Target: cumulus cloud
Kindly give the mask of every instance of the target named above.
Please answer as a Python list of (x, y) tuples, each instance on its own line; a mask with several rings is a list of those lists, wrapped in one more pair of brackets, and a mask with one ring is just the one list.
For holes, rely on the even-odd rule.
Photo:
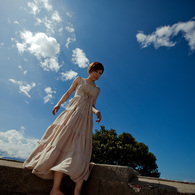
[(51, 59), (46, 59), (42, 62), (41, 63), (41, 67), (46, 71), (51, 71), (49, 70), (53, 71), (58, 72), (58, 71), (60, 68), (60, 66), (59, 66), (57, 58), (49, 58)]
[[(35, 55), (38, 58), (45, 58), (49, 57), (50, 58), (54, 57), (59, 53), (60, 49), (60, 45), (59, 45), (54, 37), (49, 37), (44, 33), (40, 32), (33, 35), (33, 33), (29, 31), (23, 31), (25, 32), (21, 32), (21, 38), (22, 38), (24, 42), (22, 44), (24, 49)], [(24, 52), (20, 50), (20, 47), (18, 48), (19, 52)]]
[(31, 96), (29, 94), (30, 90), (36, 86), (37, 85), (33, 82), (30, 84), (27, 83), (22, 81), (17, 81), (13, 79), (9, 79), (10, 82), (18, 85), (19, 87), (19, 92), (27, 96), (27, 97), (31, 98)]
[(16, 45), (18, 50), (21, 54), (26, 51), (30, 52), (32, 54), (37, 57), (38, 61), (39, 59), (41, 63), (41, 68), (42, 66), (44, 70), (58, 71), (60, 67), (58, 63), (57, 56), (59, 54), (60, 50), (60, 46), (54, 37), (49, 37), (44, 33), (40, 32), (33, 35), (33, 33), (29, 31), (23, 31), (25, 32), (21, 32), (21, 39), (24, 41), (21, 43), (17, 42)]
[(72, 70), (68, 71), (64, 73), (63, 71), (61, 74), (61, 78), (63, 81), (70, 80), (74, 79), (78, 74), (78, 73)]
[(88, 66), (89, 65), (89, 61), (86, 56), (82, 49), (78, 48), (75, 49), (71, 52), (73, 52), (72, 57), (72, 61), (73, 63), (78, 65), (80, 68), (84, 68)]
[(142, 32), (137, 33), (136, 37), (138, 42), (140, 43), (142, 48), (148, 47), (148, 46), (153, 44), (156, 49), (163, 46), (168, 47), (172, 47), (176, 45), (177, 43), (177, 41), (173, 41), (172, 39), (180, 33), (182, 34), (185, 39), (188, 43), (191, 50), (192, 51), (194, 51), (195, 49), (195, 21), (191, 20), (190, 21), (184, 22), (179, 22), (171, 26), (166, 26), (158, 27), (155, 32), (151, 33), (153, 34), (146, 35)]
[(47, 95), (47, 96), (44, 97), (44, 103), (46, 103), (50, 101), (52, 100), (50, 99), (54, 98), (53, 95), (53, 94), (57, 92), (56, 91), (52, 91), (52, 88), (51, 87), (47, 87), (46, 86), (45, 91)]
[(30, 154), (38, 141), (38, 139), (25, 137), (24, 132), (24, 128), (23, 126), (22, 131), (13, 130), (9, 130), (5, 132), (0, 132), (0, 156), (1, 158), (6, 157), (18, 158), (22, 159), (26, 159)]

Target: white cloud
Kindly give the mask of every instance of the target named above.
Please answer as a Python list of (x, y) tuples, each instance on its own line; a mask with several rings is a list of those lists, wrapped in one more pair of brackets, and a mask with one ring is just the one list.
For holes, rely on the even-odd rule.
[(39, 25), (44, 22), (39, 18), (37, 16), (35, 25)]
[(2, 42), (0, 44), (0, 48), (2, 48), (5, 44)]
[(38, 139), (25, 137), (24, 132), (24, 128), (21, 127), (22, 131), (13, 130), (9, 130), (5, 132), (0, 132), (0, 157), (8, 157), (25, 159), (29, 156), (35, 146), (38, 141)]
[(156, 49), (162, 46), (171, 47), (172, 47), (177, 43), (172, 42), (170, 39), (173, 32), (171, 32), (171, 28), (169, 26), (165, 26), (163, 27), (157, 28), (155, 32), (150, 35), (146, 35), (142, 32), (140, 32), (136, 35), (137, 39), (137, 41), (141, 43), (141, 45), (143, 48), (147, 47), (152, 44), (154, 44), (154, 46)]
[(69, 44), (72, 42), (76, 41), (76, 38), (74, 37), (69, 37), (68, 36), (67, 41), (65, 45), (68, 49), (69, 48)]
[(36, 86), (36, 84), (34, 82), (30, 84), (27, 83), (22, 81), (17, 81), (13, 79), (9, 79), (9, 81), (13, 83), (18, 85), (19, 87), (19, 92), (22, 93), (28, 97), (31, 98), (31, 96), (29, 94), (30, 90)]
[(61, 28), (57, 31), (60, 32), (64, 31), (63, 30), (63, 28)]
[(17, 42), (16, 45), (19, 52), (19, 53), (23, 53), (26, 49), (26, 44), (20, 43)]
[[(35, 25), (39, 25), (43, 24), (46, 28), (47, 34), (49, 35), (54, 34), (56, 29), (57, 29), (57, 25), (62, 22), (62, 20), (58, 12), (59, 11), (53, 11), (53, 8), (51, 3), (47, 0), (35, 0), (33, 1), (28, 3), (28, 5), (31, 9), (31, 11), (30, 13), (34, 15), (36, 20), (36, 21)], [(45, 8), (48, 12), (49, 13), (45, 12), (44, 11)], [(40, 18), (40, 16), (45, 16), (42, 18)]]
[(67, 25), (65, 28), (70, 34), (70, 35), (67, 39), (67, 41), (65, 45), (68, 49), (69, 48), (69, 44), (72, 42), (76, 41), (76, 36), (74, 32), (75, 32), (75, 30), (72, 24), (70, 22), (68, 27)]
[(47, 18), (49, 17), (45, 16), (44, 18), (40, 19), (41, 18), (36, 18), (36, 21), (35, 25), (39, 25), (43, 24), (45, 26), (47, 30), (47, 34), (54, 34), (55, 32), (56, 24), (56, 20), (51, 20)]
[(184, 37), (188, 43), (192, 51), (194, 51), (195, 49), (195, 21), (189, 21), (185, 23), (178, 23), (175, 27), (176, 30), (175, 30), (178, 35), (178, 31), (179, 33), (180, 31), (184, 33)]
[(23, 71), (23, 74), (26, 75), (28, 71), (27, 70), (23, 70), (23, 69), (21, 65), (19, 65), (18, 68), (22, 71)]
[(68, 32), (73, 33), (75, 30), (73, 27), (69, 26), (68, 26), (65, 28)]
[(53, 95), (53, 94), (57, 92), (56, 91), (52, 91), (52, 88), (51, 87), (47, 87), (46, 89), (45, 87), (45, 91), (47, 95), (47, 96), (44, 97), (44, 103), (46, 103), (50, 101), (52, 100), (50, 99), (54, 98)]
[(41, 21), (41, 19), (39, 19), (39, 22), (44, 24), (44, 25), (47, 29), (48, 33), (55, 33), (54, 26), (56, 25), (51, 21), (53, 20), (49, 20), (48, 17), (44, 17)]
[(72, 58), (72, 62), (75, 64), (77, 64), (80, 68), (84, 68), (88, 66), (89, 64), (89, 60), (87, 59), (85, 54), (82, 49), (78, 48), (74, 49), (76, 50), (73, 50)]
[(27, 50), (31, 53), (35, 55), (37, 58), (41, 58), (41, 57), (45, 58), (49, 57), (50, 58), (55, 57), (60, 51), (60, 46), (57, 42), (55, 38), (51, 37), (49, 37), (44, 33), (41, 32), (37, 33), (33, 36), (32, 32), (28, 31), (25, 31), (21, 33), (21, 38), (25, 41), (22, 43), (26, 46), (26, 50)]
[(156, 49), (163, 46), (168, 47), (172, 47), (176, 45), (177, 43), (177, 41), (172, 41), (172, 38), (179, 34), (177, 33), (182, 33), (184, 38), (185, 38), (189, 45), (191, 50), (194, 51), (195, 49), (195, 21), (190, 20), (192, 21), (183, 22), (179, 22), (171, 26), (168, 26), (158, 27), (155, 32), (151, 33), (153, 34), (146, 35), (142, 32), (137, 33), (136, 37), (138, 42), (140, 43), (142, 48), (148, 47), (149, 45), (153, 44)]
[(21, 71), (23, 69), (21, 65), (18, 66), (18, 67)]
[(72, 70), (71, 70), (69, 71), (68, 71), (64, 73), (62, 71), (61, 75), (63, 75), (61, 77), (62, 81), (71, 80), (75, 78), (78, 74), (78, 73)]
[(71, 18), (73, 16), (68, 12), (67, 11), (66, 15)]
[(17, 21), (12, 22), (15, 24), (19, 24), (19, 22)]
[(48, 0), (35, 0), (32, 2), (28, 2), (28, 5), (31, 9), (31, 13), (34, 15), (38, 14), (41, 10), (43, 8), (45, 8), (48, 12), (52, 10), (53, 8), (51, 4), (50, 4)]
[(49, 71), (49, 70), (53, 71), (58, 72), (58, 70), (59, 70), (61, 66), (58, 64), (58, 60), (56, 58), (52, 58), (48, 59), (48, 58), (43, 61), (45, 62), (41, 62), (41, 66), (45, 71)]
[[(57, 56), (59, 54), (60, 50), (60, 46), (57, 42), (55, 38), (51, 37), (49, 37), (44, 33), (40, 32), (33, 35), (33, 33), (29, 31), (23, 31), (25, 32), (21, 32), (21, 37), (23, 40), (23, 42), (21, 43), (17, 42), (16, 45), (18, 49), (18, 50), (21, 54), (25, 51), (27, 51), (36, 56), (39, 61), (40, 59), (41, 64), (41, 68), (42, 66), (44, 70), (48, 71), (49, 70), (58, 72), (56, 71), (58, 71), (60, 67), (58, 63)], [(41, 60), (43, 59), (44, 61)]]
[(23, 127), (22, 125), (20, 128), (21, 131), (24, 131), (25, 129), (24, 125)]
[(28, 6), (32, 9), (31, 12), (34, 16), (35, 15), (40, 12), (41, 9), (40, 8), (35, 2), (28, 2)]
[(61, 22), (62, 20), (58, 12), (57, 11), (53, 12), (53, 13), (51, 17), (52, 20), (57, 22)]
[(52, 6), (49, 2), (48, 0), (34, 0), (37, 2), (41, 2), (42, 3), (44, 8), (48, 11), (51, 11), (53, 7)]
[(6, 19), (8, 20), (8, 24), (11, 24), (11, 22), (10, 18)]

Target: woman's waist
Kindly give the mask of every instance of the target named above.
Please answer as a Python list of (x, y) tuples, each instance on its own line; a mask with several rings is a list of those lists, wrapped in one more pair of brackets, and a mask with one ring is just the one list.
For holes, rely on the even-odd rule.
[(86, 94), (82, 95), (77, 94), (73, 97), (76, 99), (78, 98), (81, 99), (89, 99), (89, 100), (93, 99), (93, 97), (89, 95)]

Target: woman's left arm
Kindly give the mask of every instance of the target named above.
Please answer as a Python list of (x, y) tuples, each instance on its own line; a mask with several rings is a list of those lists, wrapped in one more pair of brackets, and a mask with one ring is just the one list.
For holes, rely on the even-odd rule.
[(92, 105), (92, 111), (95, 115), (96, 113), (97, 118), (96, 122), (99, 123), (101, 120), (101, 115), (100, 111), (96, 109), (95, 105), (97, 98), (98, 97), (100, 92), (100, 88), (98, 88), (98, 93), (94, 99)]

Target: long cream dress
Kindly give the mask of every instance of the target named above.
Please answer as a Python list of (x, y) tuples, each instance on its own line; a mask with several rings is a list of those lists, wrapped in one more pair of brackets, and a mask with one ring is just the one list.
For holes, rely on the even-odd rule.
[(39, 141), (31, 154), (23, 164), (26, 168), (33, 169), (32, 173), (42, 178), (47, 179), (53, 179), (54, 171), (59, 171), (69, 175), (71, 179), (75, 182), (82, 180), (87, 180), (89, 176), (90, 172), (90, 162), (92, 150), (92, 130), (93, 122), (92, 109), (92, 105), (93, 99), (97, 96), (98, 88), (91, 85), (83, 78), (81, 78), (75, 92), (75, 95), (72, 99), (67, 107), (56, 119), (48, 128), (40, 141)]

